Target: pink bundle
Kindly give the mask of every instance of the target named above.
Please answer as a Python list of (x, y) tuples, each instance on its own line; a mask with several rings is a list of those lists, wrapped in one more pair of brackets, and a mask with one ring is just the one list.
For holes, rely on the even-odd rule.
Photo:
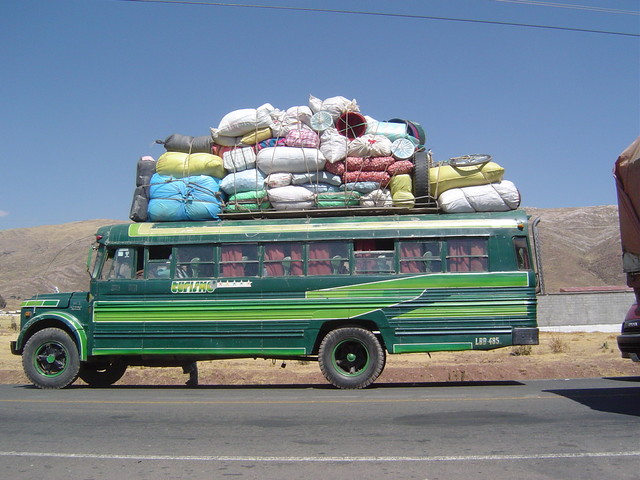
[(307, 128), (291, 129), (286, 135), (285, 140), (285, 144), (290, 147), (318, 148), (320, 143), (319, 137), (317, 133)]

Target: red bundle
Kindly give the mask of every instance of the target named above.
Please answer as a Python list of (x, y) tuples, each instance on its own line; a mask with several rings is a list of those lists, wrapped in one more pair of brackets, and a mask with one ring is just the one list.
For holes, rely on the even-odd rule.
[(395, 162), (394, 157), (370, 157), (366, 158), (360, 157), (346, 157), (346, 171), (376, 171), (383, 172)]
[(413, 162), (409, 160), (399, 160), (401, 161), (396, 161), (388, 167), (387, 167), (386, 171), (391, 175), (410, 174), (413, 170)]
[(349, 171), (342, 174), (343, 183), (362, 182), (366, 182), (370, 181), (379, 183), (381, 187), (385, 187), (389, 183), (391, 176), (387, 172), (383, 172), (375, 171), (377, 172), (355, 171)]

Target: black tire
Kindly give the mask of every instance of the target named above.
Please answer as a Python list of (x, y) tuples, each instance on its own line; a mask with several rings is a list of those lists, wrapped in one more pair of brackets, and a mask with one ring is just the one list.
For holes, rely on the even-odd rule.
[(376, 380), (383, 370), (386, 360), (386, 354), (380, 343), (373, 333), (366, 329), (355, 327), (335, 329), (328, 333), (321, 342), (319, 350), (319, 366), (326, 379), (336, 387), (344, 389), (356, 389), (365, 388)]
[(416, 152), (414, 159), (413, 193), (416, 200), (416, 207), (425, 206), (429, 203), (430, 194), (429, 187), (429, 169), (427, 153), (424, 150)]
[(81, 364), (79, 371), (79, 377), (90, 386), (100, 387), (104, 387), (112, 385), (122, 378), (127, 369), (127, 365), (119, 361), (102, 361), (104, 362), (86, 363)]
[(35, 386), (44, 389), (60, 389), (66, 387), (74, 382), (78, 376), (80, 365), (78, 347), (68, 333), (58, 328), (47, 328), (35, 333), (26, 343), (22, 356), (23, 367), (26, 375)]
[(453, 167), (462, 167), (471, 166), (482, 165), (491, 161), (493, 156), (486, 154), (472, 154), (458, 157), (454, 157), (449, 159), (449, 165)]

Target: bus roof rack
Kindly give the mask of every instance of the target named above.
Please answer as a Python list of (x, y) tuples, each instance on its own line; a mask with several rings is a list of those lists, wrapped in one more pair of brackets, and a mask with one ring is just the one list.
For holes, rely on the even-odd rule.
[(226, 212), (218, 214), (221, 219), (249, 219), (272, 218), (336, 217), (339, 216), (360, 216), (410, 214), (418, 214), (439, 213), (439, 209), (435, 206), (410, 208), (404, 207), (367, 207), (347, 208), (343, 207), (329, 208), (319, 208), (299, 210), (268, 210), (237, 212)]

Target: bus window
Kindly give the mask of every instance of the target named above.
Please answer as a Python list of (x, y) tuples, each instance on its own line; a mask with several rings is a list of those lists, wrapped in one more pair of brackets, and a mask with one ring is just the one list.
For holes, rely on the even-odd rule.
[(147, 274), (147, 278), (169, 278), (170, 272), (171, 246), (148, 246)]
[(310, 242), (308, 249), (309, 260), (308, 265), (308, 275), (338, 275), (349, 274), (349, 253), (348, 244), (343, 241), (328, 241), (326, 242)]
[(448, 239), (448, 252), (447, 259), (449, 272), (475, 272), (488, 271), (488, 263), (487, 240), (480, 238), (463, 238), (459, 239)]
[(390, 273), (394, 273), (394, 249), (393, 240), (389, 239), (357, 239), (354, 243), (355, 274), (369, 274)]
[(237, 277), (256, 276), (258, 272), (258, 248), (257, 244), (226, 244), (221, 246), (220, 276), (225, 277)]
[(117, 248), (119, 249), (109, 250), (104, 265), (103, 264), (101, 279), (131, 279), (133, 275), (134, 248)]
[(442, 272), (442, 264), (440, 255), (441, 251), (439, 241), (400, 241), (400, 273)]
[(531, 270), (531, 268), (526, 238), (522, 237), (514, 237), (513, 240), (515, 251), (518, 268), (518, 270)]
[(103, 262), (103, 258), (106, 251), (105, 247), (97, 248), (92, 247), (89, 253), (90, 257), (88, 261), (88, 270), (90, 273), (92, 279), (96, 279), (100, 277), (99, 276), (100, 267)]
[(183, 245), (175, 248), (178, 261), (176, 267), (175, 278), (210, 278), (214, 276), (213, 245)]
[(294, 276), (299, 276), (303, 275), (302, 245), (293, 243), (283, 242), (279, 242), (264, 245), (264, 257), (263, 262), (264, 270), (263, 275), (268, 277), (289, 275)]

